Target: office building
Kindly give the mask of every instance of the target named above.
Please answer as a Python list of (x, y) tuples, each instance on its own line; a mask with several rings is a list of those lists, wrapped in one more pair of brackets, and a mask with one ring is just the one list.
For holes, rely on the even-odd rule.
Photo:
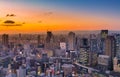
[(102, 55), (105, 51), (105, 39), (107, 38), (108, 34), (108, 30), (101, 30), (100, 37), (101, 38), (100, 41), (100, 53), (102, 53)]
[(26, 77), (26, 68), (22, 66), (21, 65), (17, 71), (17, 77)]
[(7, 34), (3, 34), (2, 37), (2, 44), (6, 46), (8, 46), (9, 42), (9, 35)]
[(75, 50), (75, 33), (73, 32), (69, 32), (68, 35), (68, 50)]
[(79, 63), (81, 64), (84, 65), (89, 65), (89, 52), (88, 48), (80, 48)]
[(47, 43), (50, 43), (52, 40), (53, 35), (51, 31), (47, 31), (47, 35), (46, 40)]
[(120, 34), (116, 34), (115, 36), (116, 44), (116, 56), (119, 60), (120, 58)]
[(116, 44), (114, 36), (107, 36), (107, 38), (105, 40), (105, 50), (104, 54), (112, 58), (112, 60), (115, 56), (116, 52), (116, 45), (114, 44)]
[(67, 46), (66, 48), (66, 43), (64, 42), (60, 42), (60, 49), (62, 50), (66, 50)]
[(116, 56), (113, 60), (113, 65), (115, 73), (116, 72), (120, 72), (120, 61)]
[(111, 68), (111, 58), (109, 56), (105, 55), (99, 55), (98, 58), (98, 69), (102, 71), (104, 71), (111, 70), (112, 66)]
[(108, 36), (108, 30), (101, 30), (101, 38), (104, 39)]

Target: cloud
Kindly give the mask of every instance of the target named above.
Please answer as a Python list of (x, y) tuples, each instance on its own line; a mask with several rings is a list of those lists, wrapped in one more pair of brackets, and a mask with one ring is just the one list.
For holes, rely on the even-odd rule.
[(41, 19), (39, 22), (38, 20), (38, 23), (42, 23)]
[(17, 15), (14, 14), (7, 14), (6, 17), (13, 17)]
[(44, 13), (44, 14), (48, 16), (53, 14), (53, 12), (48, 12)]
[(14, 24), (16, 22), (12, 20), (7, 20), (2, 23), (9, 24)]
[(0, 25), (3, 26), (22, 26), (23, 22), (22, 24), (20, 23), (16, 23), (15, 21), (11, 20), (6, 20)]
[(26, 22), (21, 23), (24, 24), (26, 24)]

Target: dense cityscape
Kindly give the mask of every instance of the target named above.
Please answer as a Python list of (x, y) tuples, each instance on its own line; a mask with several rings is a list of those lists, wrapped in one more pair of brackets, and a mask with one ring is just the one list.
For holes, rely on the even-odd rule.
[(120, 34), (116, 33), (110, 33), (110, 31), (106, 30), (102, 30), (98, 33), (92, 34), (90, 33), (84, 34), (72, 32), (68, 32), (67, 34), (54, 34), (53, 32), (49, 31), (48, 30), (46, 34), (4, 34), (0, 35), (0, 77), (120, 77)]

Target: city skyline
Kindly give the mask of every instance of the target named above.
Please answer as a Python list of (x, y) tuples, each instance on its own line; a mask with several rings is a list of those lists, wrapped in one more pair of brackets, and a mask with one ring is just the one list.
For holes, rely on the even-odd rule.
[[(0, 3), (0, 33), (25, 33), (46, 32), (47, 30), (56, 31), (66, 30), (70, 31), (71, 30), (75, 31), (82, 30), (99, 30), (104, 29), (115, 30), (119, 30), (120, 26), (119, 20), (120, 20), (120, 10), (119, 0), (108, 0), (110, 1), (105, 0), (101, 0), (97, 1), (93, 0), (88, 1), (88, 0), (83, 1), (83, 0), (76, 1), (72, 0), (1, 0)], [(12, 21), (14, 23), (12, 23), (8, 21)]]

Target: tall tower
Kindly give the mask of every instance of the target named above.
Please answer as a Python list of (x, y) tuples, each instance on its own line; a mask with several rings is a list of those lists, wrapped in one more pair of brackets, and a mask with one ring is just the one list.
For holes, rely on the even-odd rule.
[(40, 44), (40, 40), (41, 36), (39, 34), (37, 37), (38, 44)]
[(100, 45), (100, 52), (103, 53), (105, 52), (105, 39), (107, 38), (108, 34), (108, 30), (101, 30), (100, 36), (101, 34)]
[(81, 41), (80, 49), (79, 56), (79, 62), (84, 65), (89, 65), (89, 53), (90, 47), (89, 46), (89, 42), (88, 38), (82, 38)]
[(119, 60), (120, 58), (120, 34), (116, 34), (115, 36), (116, 44), (116, 56)]
[(116, 51), (115, 40), (114, 36), (108, 36), (105, 40), (105, 53), (104, 54), (109, 56), (113, 59), (115, 57)]
[(75, 33), (73, 32), (69, 32), (68, 37), (68, 50), (75, 50)]
[(47, 35), (46, 40), (47, 43), (50, 43), (51, 39), (53, 35), (51, 31), (47, 31)]
[(9, 44), (9, 38), (8, 34), (3, 34), (2, 37), (2, 44), (6, 46)]

